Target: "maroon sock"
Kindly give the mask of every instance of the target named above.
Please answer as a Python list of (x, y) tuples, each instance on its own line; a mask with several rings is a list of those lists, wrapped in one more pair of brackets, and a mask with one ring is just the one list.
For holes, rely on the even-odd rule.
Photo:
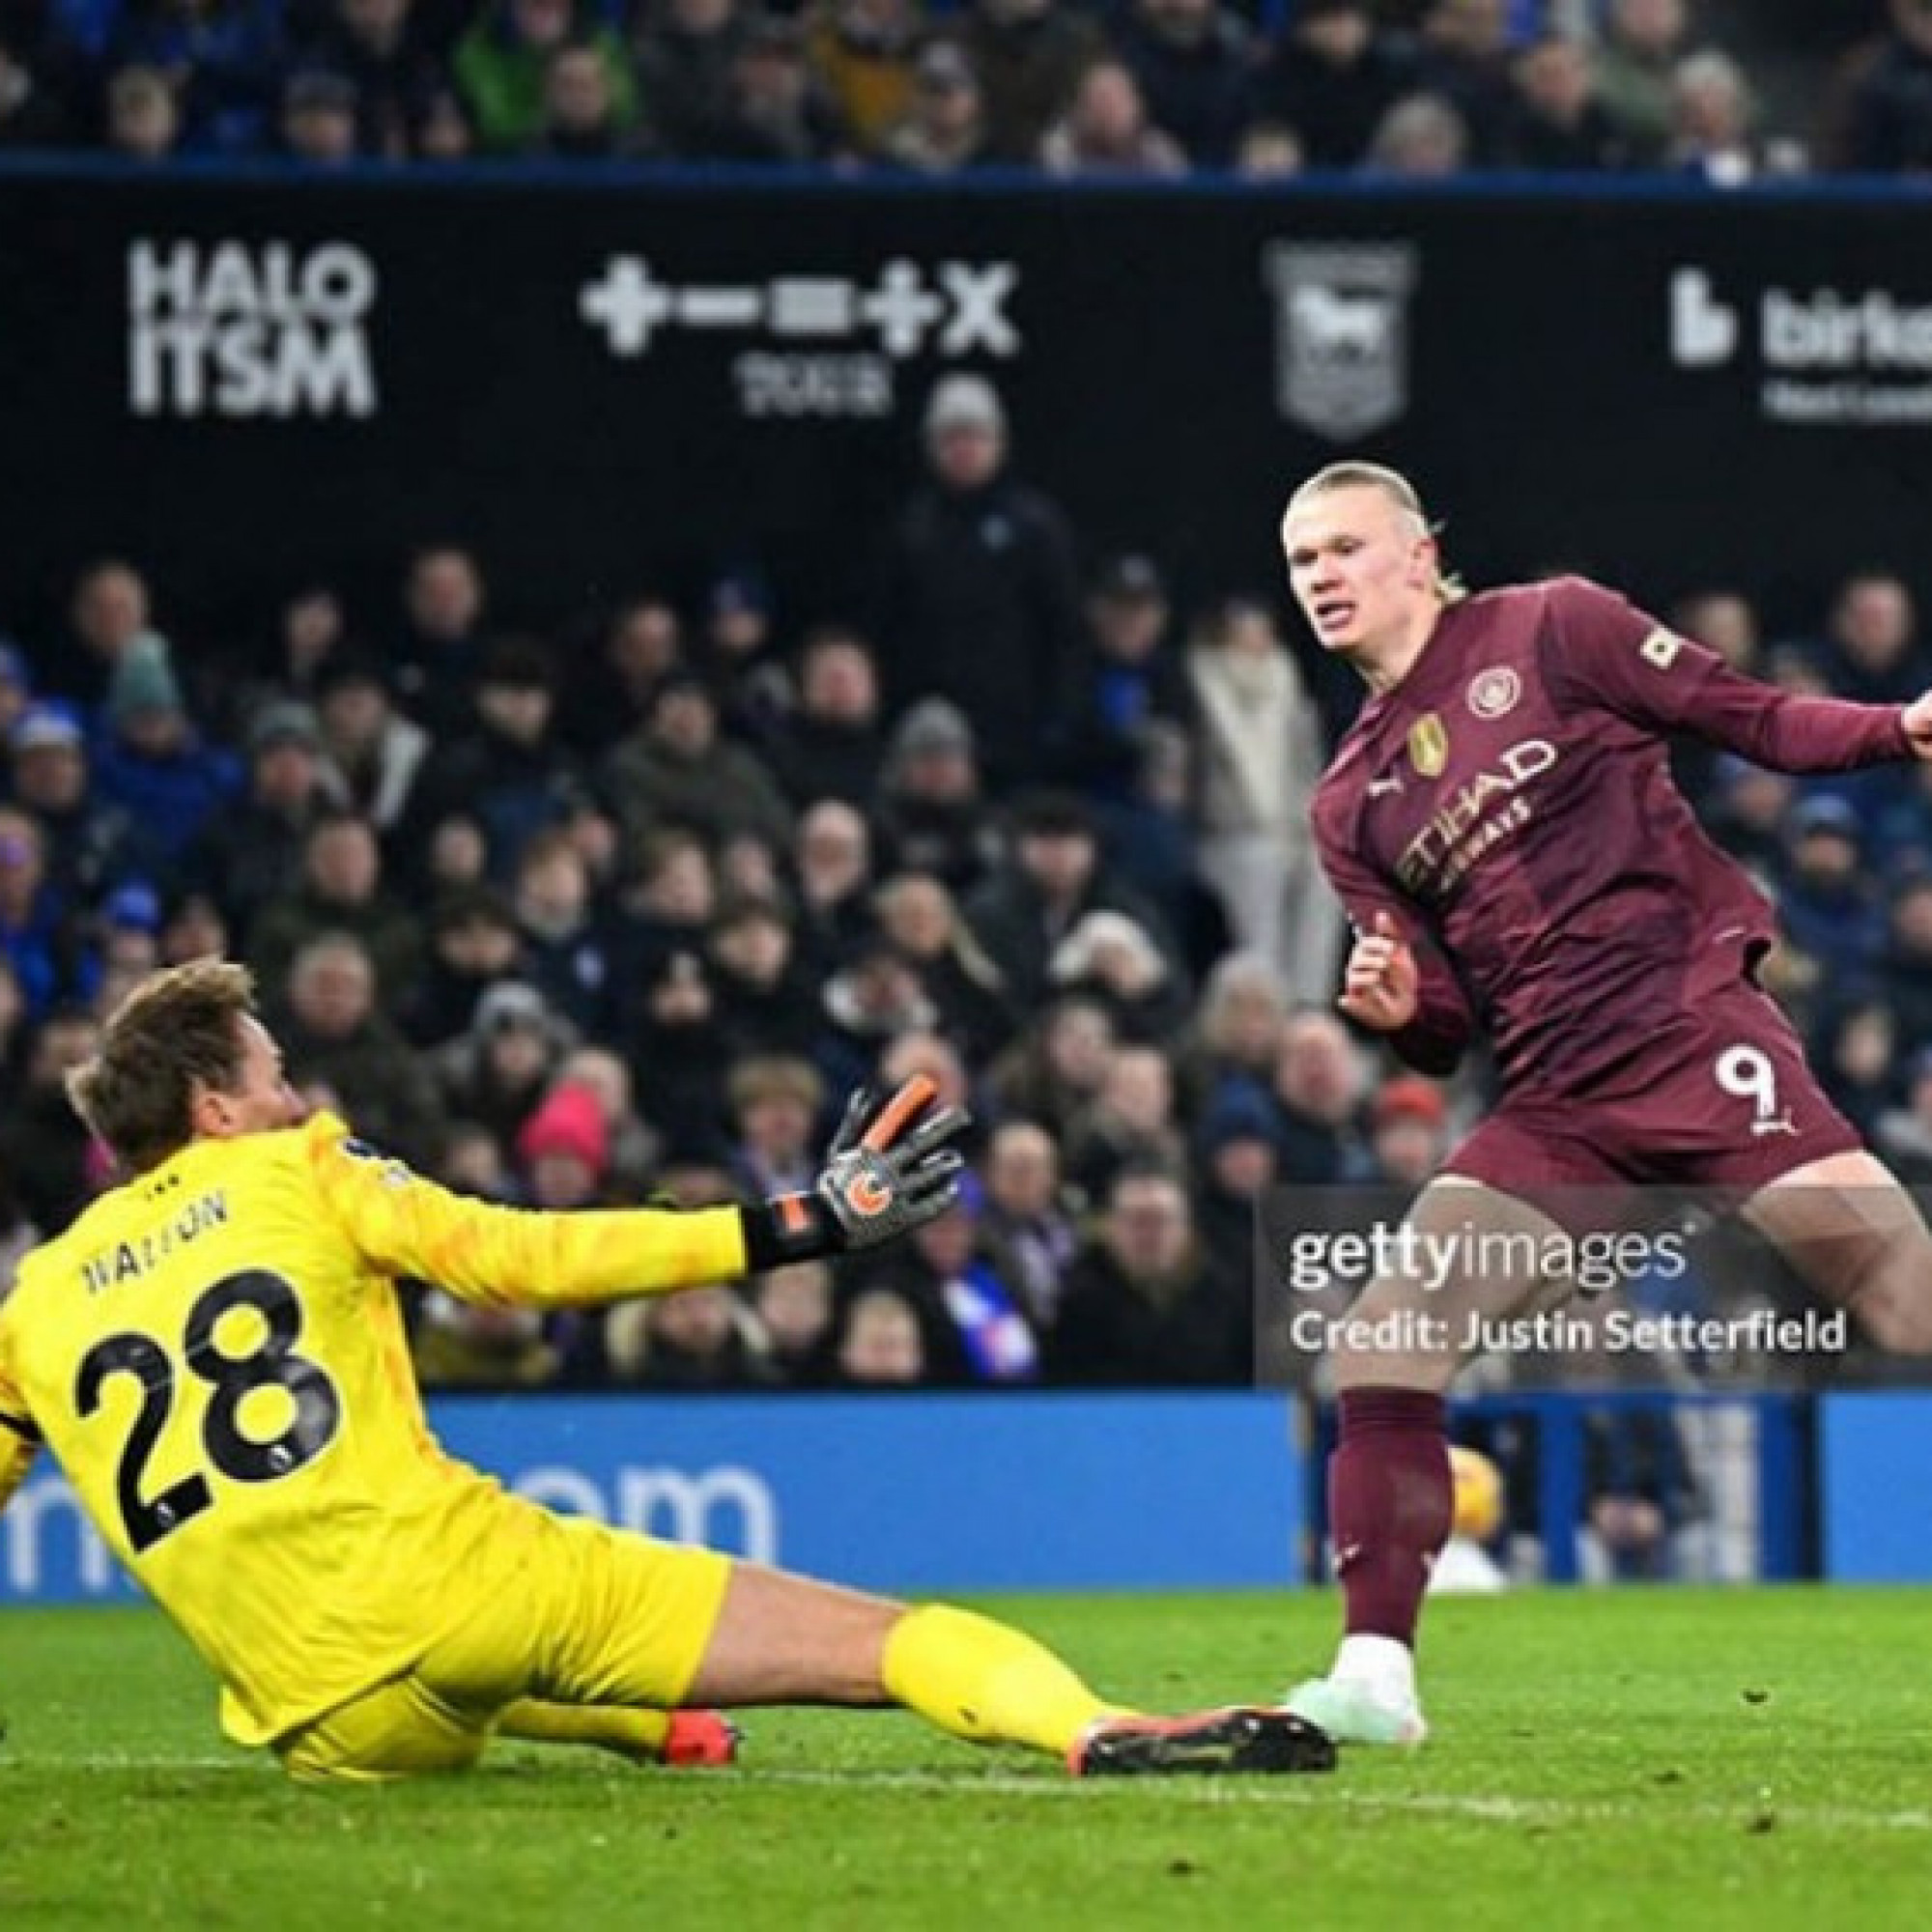
[(1435, 1558), (1447, 1539), (1452, 1520), (1452, 1486), (1446, 1446), (1444, 1399), (1436, 1394), (1392, 1387), (1367, 1387), (1341, 1393), (1339, 1441), (1328, 1470), (1330, 1525), (1338, 1574), (1345, 1592), (1347, 1634), (1385, 1635), (1411, 1647), (1421, 1601)]

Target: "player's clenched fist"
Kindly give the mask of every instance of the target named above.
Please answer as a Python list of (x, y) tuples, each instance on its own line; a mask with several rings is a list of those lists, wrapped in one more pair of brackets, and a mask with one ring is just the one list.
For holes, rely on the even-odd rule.
[(1379, 1032), (1394, 1032), (1413, 1021), (1419, 1006), (1419, 971), (1412, 951), (1387, 913), (1377, 913), (1372, 931), (1356, 936), (1346, 966), (1343, 991), (1338, 1002), (1341, 1010), (1358, 1023)]

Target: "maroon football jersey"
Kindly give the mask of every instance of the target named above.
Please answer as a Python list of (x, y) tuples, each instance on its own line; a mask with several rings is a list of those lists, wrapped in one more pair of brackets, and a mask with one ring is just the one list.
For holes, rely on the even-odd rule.
[(1448, 1071), (1477, 1024), (1490, 1028), (1507, 1093), (1555, 1096), (1610, 1091), (1655, 1035), (1750, 966), (1776, 932), (1771, 907), (1739, 866), (1705, 838), (1667, 769), (1667, 734), (1684, 729), (1756, 762), (1788, 772), (1832, 772), (1911, 755), (1897, 708), (1795, 696), (1733, 673), (1713, 651), (1674, 634), (1600, 585), (1573, 578), (1492, 591), (1450, 606), (1407, 676), (1366, 705), (1319, 787), (1310, 812), (1323, 866), (1359, 931), (1384, 910), (1416, 948), (1423, 971), (1423, 1009), (1393, 1044), (1424, 1071)]

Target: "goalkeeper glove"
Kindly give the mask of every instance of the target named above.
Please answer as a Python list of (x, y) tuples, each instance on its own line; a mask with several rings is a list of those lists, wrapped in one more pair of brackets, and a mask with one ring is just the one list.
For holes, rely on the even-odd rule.
[(896, 1238), (945, 1212), (957, 1202), (963, 1156), (951, 1145), (971, 1123), (962, 1109), (937, 1106), (938, 1089), (928, 1077), (916, 1074), (882, 1103), (869, 1088), (854, 1092), (824, 1165), (810, 1192), (781, 1196), (744, 1209), (748, 1264), (754, 1270), (867, 1248)]

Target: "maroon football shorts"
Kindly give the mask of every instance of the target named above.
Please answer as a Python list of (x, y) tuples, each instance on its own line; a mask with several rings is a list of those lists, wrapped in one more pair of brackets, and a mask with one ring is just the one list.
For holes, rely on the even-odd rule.
[(1806, 1063), (1799, 1037), (1773, 999), (1747, 980), (1740, 980), (1658, 1033), (1620, 1080), (1618, 1096), (1506, 1094), (1497, 1110), (1452, 1151), (1442, 1170), (1514, 1193), (1648, 1185), (1719, 1189), (1742, 1197), (1803, 1165), (1863, 1145), (1857, 1129), (1829, 1102)]

